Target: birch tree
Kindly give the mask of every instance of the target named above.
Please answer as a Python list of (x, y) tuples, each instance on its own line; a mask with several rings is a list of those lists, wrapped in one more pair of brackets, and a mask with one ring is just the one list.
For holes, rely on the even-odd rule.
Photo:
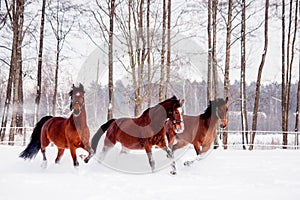
[(250, 139), (250, 143), (249, 150), (253, 150), (253, 147), (255, 135), (257, 127), (258, 109), (259, 105), (260, 91), (261, 82), (261, 78), (266, 57), (268, 48), (268, 31), (269, 11), (269, 0), (266, 0), (265, 3), (265, 18), (264, 43), (264, 47), (263, 51), (260, 65), (258, 71), (257, 79), (256, 84), (255, 101), (253, 111), (252, 127), (252, 131)]
[(37, 76), (37, 80), (35, 104), (35, 121), (36, 123), (39, 119), (39, 111), (41, 95), (42, 85), (42, 71), (43, 51), (44, 33), (44, 28), (45, 14), (46, 0), (43, 0), (42, 3), (41, 19), (40, 24), (40, 28), (39, 47), (38, 57)]
[(24, 13), (25, 1), (21, 0), (17, 1), (14, 0), (10, 2), (5, 1), (5, 6), (7, 10), (7, 16), (8, 16), (12, 31), (12, 42), (10, 64), (10, 68), (8, 81), (7, 88), (6, 98), (4, 108), (2, 119), (1, 127), (3, 127), (0, 132), (1, 136), (1, 140), (3, 141), (5, 137), (5, 133), (8, 120), (11, 101), (12, 97), (12, 106), (11, 127), (9, 135), (9, 144), (13, 146), (14, 137), (15, 133), (21, 133), (22, 131), (21, 127), (23, 126), (23, 94), (22, 71), (22, 45), (24, 34), (23, 30), (24, 18)]
[(166, 41), (165, 43), (166, 37), (166, 21), (167, 15), (166, 4), (166, 0), (163, 0), (163, 8), (162, 27), (162, 35), (161, 58), (161, 67), (160, 74), (159, 91), (159, 102), (163, 101), (164, 99), (164, 90), (165, 72), (165, 47)]
[(212, 8), (211, 3), (212, 5), (212, 0), (208, 0), (208, 9), (207, 7), (208, 15), (207, 31), (208, 39), (208, 60), (207, 73), (208, 71), (207, 78), (207, 101), (208, 103), (211, 99), (212, 85), (211, 81), (212, 81), (211, 73), (212, 69), (212, 46), (211, 25), (212, 11), (211, 13)]
[[(226, 28), (226, 46), (225, 65), (224, 83), (224, 87), (225, 99), (228, 100), (229, 96), (229, 91), (230, 81), (229, 76), (230, 68), (231, 42), (232, 21), (232, 11), (233, 5), (232, 0), (229, 0), (228, 3), (227, 21)], [(225, 129), (225, 130), (223, 133), (223, 141), (224, 149), (227, 149), (228, 131), (228, 125)], [(228, 116), (227, 117), (228, 119)]]
[(242, 135), (243, 149), (246, 149), (245, 143), (245, 139), (246, 137), (246, 142), (248, 145), (248, 126), (247, 117), (246, 98), (246, 49), (246, 0), (242, 0), (242, 5), (241, 3), (242, 8), (241, 19), (241, 64), (240, 83), (240, 91), (241, 107)]
[(113, 118), (113, 113), (114, 97), (113, 92), (114, 88), (113, 77), (113, 44), (114, 28), (114, 24), (115, 6), (115, 0), (111, 0), (110, 2), (109, 13), (109, 42), (108, 49), (109, 47), (108, 53), (109, 51), (108, 58), (108, 67), (109, 71), (108, 80), (109, 98), (109, 102), (107, 118), (108, 120)]
[(57, 96), (58, 84), (58, 75), (60, 66), (60, 62), (62, 58), (61, 56), (61, 52), (62, 50), (67, 36), (70, 32), (74, 24), (76, 18), (74, 16), (70, 16), (69, 13), (74, 7), (75, 6), (68, 1), (66, 1), (62, 2), (58, 0), (54, 1), (49, 1), (47, 19), (50, 24), (56, 41), (55, 42), (55, 56), (55, 66), (54, 91), (52, 105), (52, 115), (56, 115)]
[(166, 72), (166, 86), (165, 99), (169, 98), (170, 94), (170, 83), (171, 59), (171, 0), (168, 0), (167, 7), (167, 55)]
[[(290, 99), (290, 92), (292, 76), (292, 72), (295, 50), (295, 45), (297, 29), (298, 15), (298, 10), (299, 2), (300, 1), (296, 0), (296, 7), (293, 6), (293, 0), (290, 0), (288, 5), (289, 10), (288, 15), (288, 27), (287, 25), (288, 32), (286, 37), (286, 9), (285, 0), (282, 0), (282, 14), (281, 18), (282, 22), (282, 50), (281, 48), (282, 56), (282, 95), (282, 120), (283, 142), (283, 148), (287, 148), (286, 146), (288, 143), (288, 132), (287, 134), (288, 128), (289, 115)], [(285, 40), (287, 36), (287, 41)]]

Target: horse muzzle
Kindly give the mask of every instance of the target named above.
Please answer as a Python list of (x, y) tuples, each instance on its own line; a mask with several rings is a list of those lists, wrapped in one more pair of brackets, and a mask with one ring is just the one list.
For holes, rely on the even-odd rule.
[(80, 115), (81, 111), (81, 109), (75, 109), (74, 108), (73, 113), (76, 117)]
[(220, 128), (225, 129), (227, 126), (227, 121), (225, 120), (221, 120), (220, 124)]
[(182, 121), (181, 120), (180, 125), (174, 124), (176, 128), (175, 129), (175, 133), (178, 134), (185, 132), (184, 131), (184, 122)]

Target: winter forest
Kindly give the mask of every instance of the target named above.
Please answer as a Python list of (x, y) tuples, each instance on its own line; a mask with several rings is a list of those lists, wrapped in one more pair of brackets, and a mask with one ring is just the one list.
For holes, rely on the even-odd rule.
[(185, 100), (184, 111), (186, 115), (198, 115), (206, 109), (210, 100), (229, 97), (228, 127), (220, 133), (220, 145), (232, 147), (236, 144), (253, 144), (280, 145), (283, 149), (298, 146), (298, 138), (300, 95), (299, 77), (300, 79), (299, 0), (169, 0), (95, 0), (91, 1), (51, 0), (0, 0), (0, 127), (1, 144), (23, 144), (23, 140), (28, 140), (32, 129), (37, 121), (45, 115), (68, 116), (70, 112), (70, 100), (68, 94), (72, 85), (80, 83), (84, 84), (88, 124), (92, 134), (108, 119), (125, 116), (139, 116), (142, 111), (174, 95)]

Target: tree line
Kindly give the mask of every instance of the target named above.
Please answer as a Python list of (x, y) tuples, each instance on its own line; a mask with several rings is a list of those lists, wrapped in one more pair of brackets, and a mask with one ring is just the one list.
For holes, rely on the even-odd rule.
[[(118, 87), (113, 75), (120, 66), (126, 70), (130, 77), (130, 89), (134, 92), (130, 95), (135, 116), (139, 115), (144, 108), (171, 95), (172, 88), (177, 76), (175, 68), (185, 59), (176, 57), (174, 51), (177, 35), (184, 35), (207, 45), (202, 45), (206, 61), (205, 89), (204, 94), (206, 103), (210, 100), (219, 97), (228, 98), (232, 101), (237, 100), (239, 108), (241, 129), (244, 137), (249, 138), (250, 150), (255, 140), (255, 132), (258, 128), (258, 116), (264, 106), (261, 96), (263, 92), (261, 81), (264, 70), (265, 61), (269, 51), (269, 20), (276, 20), (281, 22), (281, 81), (275, 91), (281, 91), (281, 96), (269, 97), (268, 103), (274, 101), (280, 104), (280, 110), (276, 110), (281, 119), (281, 128), (283, 132), (283, 145), (287, 145), (287, 133), (291, 120), (293, 94), (297, 94), (295, 114), (294, 130), (298, 131), (298, 116), (300, 92), (299, 77), (294, 78), (295, 55), (300, 51), (296, 49), (297, 41), (299, 6), (299, 0), (274, 0), (270, 2), (266, 0), (257, 7), (257, 2), (253, 0), (224, 1), (216, 0), (181, 2), (176, 2), (169, 0), (108, 0), (102, 1), (96, 0), (85, 4), (74, 1), (44, 0), (40, 1), (20, 0), (2, 1), (0, 26), (1, 36), (1, 72), (2, 89), (1, 104), (3, 108), (1, 119), (1, 141), (6, 137), (6, 127), (24, 127), (24, 94), (28, 96), (29, 91), (24, 89), (24, 79), (28, 79), (35, 84), (35, 100), (33, 122), (38, 120), (45, 112), (40, 109), (42, 95), (46, 101), (47, 114), (56, 115), (65, 112), (62, 105), (67, 101), (59, 85), (63, 82), (69, 84), (72, 78), (63, 81), (60, 72), (67, 73), (60, 64), (69, 59), (64, 49), (72, 39), (69, 35), (80, 37), (84, 34), (97, 47), (105, 51), (107, 62), (108, 75), (107, 92), (100, 93), (108, 97), (106, 106), (107, 119), (111, 119), (116, 112), (115, 105), (121, 102), (116, 102), (115, 93)], [(250, 39), (254, 36), (262, 38), (261, 55), (255, 85), (255, 92), (250, 95), (255, 99), (249, 98), (249, 90), (253, 90), (253, 85), (247, 86), (247, 70), (252, 63), (248, 63)], [(238, 68), (240, 72), (239, 82), (230, 83), (232, 68)], [(122, 58), (116, 54), (115, 44), (117, 40), (126, 47)], [(8, 141), (14, 141), (14, 134), (21, 133), (22, 129), (10, 129)], [(256, 24), (250, 23), (257, 13), (264, 13), (263, 18)], [(298, 87), (297, 93), (292, 91), (293, 81), (297, 81)], [(236, 54), (232, 55), (238, 47), (240, 49), (237, 62)], [(251, 123), (248, 118), (248, 111), (253, 112)], [(225, 131), (223, 143), (227, 143), (227, 135)], [(253, 131), (248, 136), (249, 129)], [(233, 88), (237, 93), (232, 93)]]

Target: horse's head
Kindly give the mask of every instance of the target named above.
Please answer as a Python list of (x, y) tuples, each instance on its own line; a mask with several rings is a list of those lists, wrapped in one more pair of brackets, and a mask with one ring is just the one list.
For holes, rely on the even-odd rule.
[(170, 102), (169, 107), (166, 108), (167, 113), (168, 113), (167, 117), (169, 118), (170, 122), (172, 122), (172, 125), (176, 133), (182, 133), (184, 130), (183, 114), (184, 112), (183, 108), (184, 100), (181, 100), (181, 101), (174, 96), (171, 99), (170, 97)]
[(228, 103), (228, 98), (225, 99), (227, 100), (221, 99), (223, 98), (219, 98), (215, 100), (213, 104), (214, 104), (213, 106), (215, 107), (216, 111), (216, 115), (218, 119), (220, 122), (220, 128), (224, 129), (225, 128), (227, 127), (227, 120), (228, 108), (227, 101)]
[(69, 93), (70, 97), (71, 97), (70, 110), (73, 110), (73, 114), (76, 116), (79, 116), (83, 108), (84, 104), (84, 93), (85, 93), (83, 85), (82, 86), (81, 82), (77, 88), (73, 83), (72, 89)]

